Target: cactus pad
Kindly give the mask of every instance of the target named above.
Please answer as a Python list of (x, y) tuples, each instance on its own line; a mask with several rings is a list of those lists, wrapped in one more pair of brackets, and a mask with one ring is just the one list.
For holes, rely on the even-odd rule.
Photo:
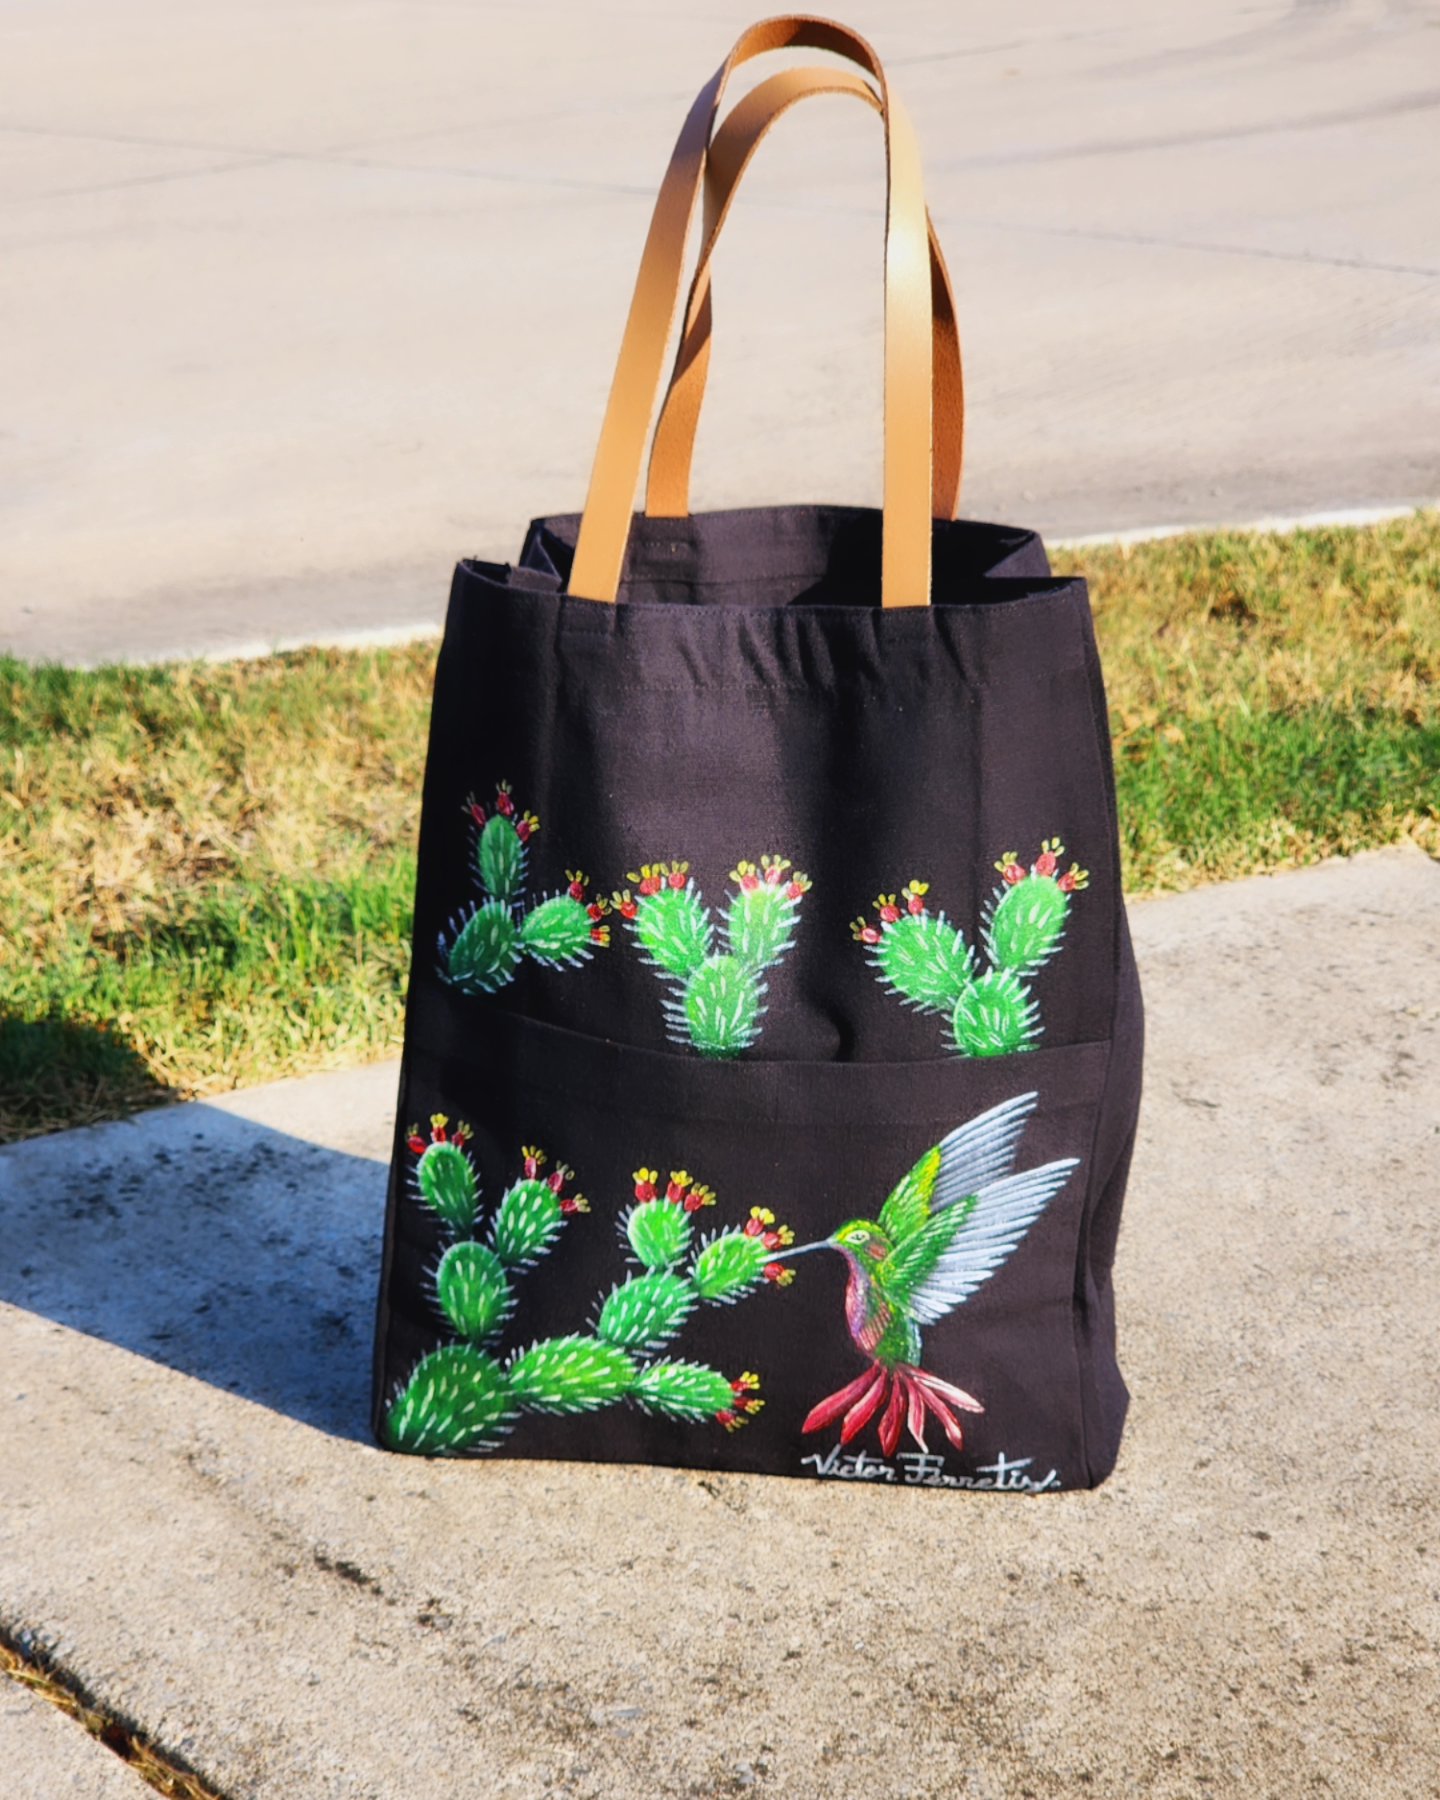
[(699, 1252), (694, 1262), (692, 1276), (697, 1293), (703, 1300), (731, 1303), (762, 1278), (770, 1254), (760, 1237), (730, 1231), (715, 1237)]
[(461, 1142), (440, 1140), (424, 1147), (415, 1171), (415, 1182), (426, 1205), (456, 1231), (468, 1231), (473, 1227), (478, 1203), (479, 1189), (473, 1165)]
[(637, 937), (652, 962), (666, 974), (683, 978), (692, 974), (709, 956), (712, 944), (713, 928), (708, 910), (688, 881), (682, 888), (663, 886), (657, 892), (639, 897), (634, 924)]
[(476, 869), (482, 885), (489, 894), (502, 901), (513, 901), (523, 884), (527, 857), (526, 848), (513, 819), (496, 812), (482, 826), (476, 844)]
[(512, 980), (521, 957), (519, 934), (509, 905), (500, 899), (491, 899), (475, 908), (447, 948), (443, 936), (440, 945), (444, 971), (455, 986), (468, 993), (494, 993)]
[(548, 1249), (561, 1228), (564, 1217), (559, 1199), (547, 1182), (531, 1177), (516, 1181), (502, 1197), (491, 1228), (491, 1244), (500, 1262), (507, 1268), (521, 1268), (533, 1263)]
[(493, 1447), (516, 1411), (504, 1373), (493, 1359), (468, 1344), (438, 1348), (419, 1360), (407, 1384), (385, 1414), (384, 1436), (394, 1449), (417, 1454), (452, 1454)]
[(874, 961), (890, 987), (908, 1003), (922, 1010), (951, 1013), (973, 975), (973, 957), (961, 931), (950, 925), (943, 914), (906, 914), (898, 918), (883, 934), (873, 950)]
[(1069, 910), (1070, 896), (1051, 878), (1031, 874), (998, 892), (982, 936), (991, 965), (1023, 977), (1037, 972), (1059, 948)]
[(514, 1293), (496, 1253), (478, 1242), (464, 1241), (451, 1245), (442, 1258), (436, 1273), (436, 1294), (441, 1311), (459, 1337), (481, 1345), (497, 1333), (514, 1308)]
[(691, 1282), (669, 1271), (656, 1271), (632, 1278), (616, 1287), (602, 1305), (596, 1333), (608, 1343), (639, 1353), (658, 1349), (677, 1333), (697, 1304), (697, 1293)]
[(719, 1415), (734, 1404), (734, 1392), (731, 1382), (716, 1370), (705, 1365), (680, 1361), (657, 1361), (641, 1370), (632, 1389), (632, 1397), (645, 1409), (680, 1419), (699, 1420)]
[(762, 1007), (763, 985), (759, 972), (730, 954), (712, 955), (691, 977), (680, 996), (667, 1003), (666, 1012), (674, 1027), (681, 1023), (692, 1044), (705, 1056), (726, 1057), (737, 1055), (755, 1041), (759, 1033), (759, 1019)]
[(597, 1408), (622, 1398), (632, 1388), (637, 1372), (635, 1363), (622, 1349), (586, 1336), (577, 1335), (540, 1341), (511, 1359), (508, 1369), (510, 1391), (521, 1405), (552, 1412), (569, 1413)]
[(1020, 977), (1006, 969), (997, 969), (980, 976), (957, 1002), (952, 1021), (955, 1046), (965, 1055), (982, 1057), (1011, 1054), (1031, 1048), (1039, 1034), (1039, 1010)]
[(525, 950), (534, 960), (553, 966), (581, 963), (593, 952), (592, 922), (585, 905), (567, 893), (543, 901), (525, 916), (521, 926), (520, 939)]
[(691, 1221), (682, 1209), (663, 1199), (635, 1205), (625, 1218), (624, 1227), (627, 1239), (637, 1258), (648, 1270), (670, 1269), (688, 1253), (693, 1235)]
[(783, 887), (762, 883), (753, 887), (742, 886), (729, 900), (725, 913), (726, 938), (730, 952), (739, 961), (760, 969), (775, 964), (788, 951), (793, 940), (798, 909), (798, 898), (792, 899)]

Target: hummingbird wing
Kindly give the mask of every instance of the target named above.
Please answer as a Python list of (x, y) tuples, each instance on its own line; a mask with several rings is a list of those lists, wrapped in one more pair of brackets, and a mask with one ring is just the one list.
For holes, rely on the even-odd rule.
[(915, 1236), (897, 1245), (876, 1271), (876, 1279), (892, 1302), (906, 1309), (918, 1324), (931, 1324), (968, 1299), (1009, 1257), (1052, 1198), (1062, 1189), (1080, 1159), (1066, 1158), (990, 1181), (963, 1206), (953, 1206), (937, 1214)]
[(877, 1220), (893, 1244), (899, 1244), (921, 1230), (934, 1215), (974, 1196), (982, 1187), (1008, 1172), (1013, 1165), (1020, 1135), (1037, 1102), (1037, 1095), (1033, 1092), (1012, 1098), (962, 1125), (925, 1153), (899, 1181), (883, 1205)]

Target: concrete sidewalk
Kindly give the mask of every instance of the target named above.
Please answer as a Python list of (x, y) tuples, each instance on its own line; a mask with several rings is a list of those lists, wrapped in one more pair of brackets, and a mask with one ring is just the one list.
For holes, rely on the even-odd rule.
[(1147, 1100), (1119, 1264), (1123, 1352), (1135, 1406), (1120, 1469), (1102, 1490), (1029, 1501), (634, 1469), (517, 1463), (431, 1464), (384, 1456), (364, 1441), (366, 1367), (394, 1067), (277, 1086), (1, 1151), (4, 1263), (0, 1620), (48, 1638), (63, 1665), (237, 1800), (782, 1795), (788, 1800), (1236, 1795), (1411, 1800), (1440, 1788), (1440, 1431), (1435, 1188), (1440, 1126), (1440, 866), (1397, 850), (1144, 905), (1134, 915), (1151, 1020)]
[(120, 1759), (52, 1705), (17, 1682), (0, 1676), (0, 1760), (3, 1764), (6, 1800), (145, 1800), (155, 1792)]
[[(0, 650), (79, 661), (198, 652), (437, 622), (458, 555), (513, 556), (529, 516), (580, 506), (651, 201), (685, 106), (762, 0), (409, 6), (398, 0), (315, 0), (303, 7), (54, 0), (6, 9), (0, 24), (0, 183)], [(1440, 452), (1440, 374), (1435, 326), (1440, 224), (1433, 194), (1438, 7), (1281, 0), (1031, 1), (1004, 12), (935, 0), (847, 0), (843, 15), (874, 38), (917, 120), (931, 199), (958, 286), (970, 402), (965, 513), (1032, 524), (1051, 536), (1435, 499)], [(784, 122), (749, 178), (718, 266), (716, 356), (697, 463), (696, 505), (874, 499), (880, 490), (880, 156), (874, 119), (833, 101)]]

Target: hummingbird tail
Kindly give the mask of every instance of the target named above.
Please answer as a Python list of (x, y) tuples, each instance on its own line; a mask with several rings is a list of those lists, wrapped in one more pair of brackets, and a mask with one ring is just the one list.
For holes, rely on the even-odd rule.
[(802, 1431), (809, 1434), (841, 1420), (840, 1443), (850, 1444), (880, 1412), (878, 1435), (882, 1452), (888, 1457), (895, 1453), (904, 1428), (921, 1451), (929, 1453), (925, 1433), (928, 1414), (936, 1420), (955, 1449), (963, 1448), (963, 1431), (956, 1411), (983, 1413), (983, 1404), (963, 1390), (914, 1365), (900, 1364), (891, 1370), (874, 1361), (860, 1376), (816, 1405), (803, 1422)]
[[(878, 1407), (883, 1396), (886, 1372), (880, 1365), (872, 1363), (860, 1376), (840, 1390), (821, 1401), (810, 1411), (801, 1427), (805, 1433), (825, 1428), (843, 1415), (846, 1423), (842, 1427), (842, 1442), (849, 1442)], [(869, 1409), (852, 1428), (850, 1418), (868, 1403)], [(871, 1404), (871, 1394), (878, 1386), (880, 1393)]]

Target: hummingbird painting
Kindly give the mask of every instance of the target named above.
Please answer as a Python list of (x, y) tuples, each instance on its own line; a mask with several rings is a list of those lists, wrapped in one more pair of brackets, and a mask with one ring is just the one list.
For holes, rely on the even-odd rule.
[(846, 1261), (845, 1319), (853, 1342), (869, 1363), (856, 1379), (818, 1403), (804, 1420), (804, 1432), (820, 1431), (840, 1419), (840, 1443), (850, 1443), (879, 1415), (878, 1438), (885, 1456), (894, 1454), (904, 1429), (924, 1452), (927, 1414), (934, 1417), (956, 1450), (964, 1445), (958, 1412), (983, 1413), (981, 1401), (922, 1367), (921, 1331), (961, 1305), (1006, 1261), (1078, 1164), (1077, 1158), (1060, 1159), (1029, 1170), (1012, 1173), (1020, 1137), (1038, 1099), (1033, 1091), (1006, 1101), (956, 1129), (921, 1157), (889, 1193), (876, 1219), (848, 1219), (827, 1239), (782, 1251), (786, 1263), (808, 1251), (830, 1249)]

